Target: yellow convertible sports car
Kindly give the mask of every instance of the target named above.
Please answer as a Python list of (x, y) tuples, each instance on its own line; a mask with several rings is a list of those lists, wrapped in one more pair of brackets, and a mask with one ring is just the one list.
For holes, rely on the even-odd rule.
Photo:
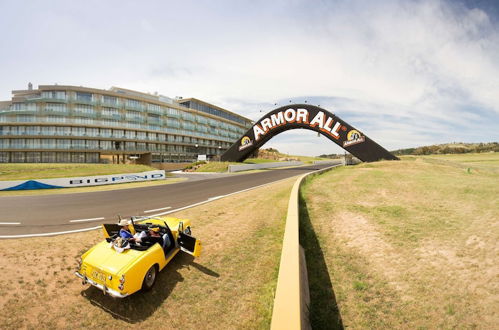
[(191, 236), (190, 220), (169, 217), (153, 218), (141, 218), (137, 219), (133, 217), (127, 226), (134, 239), (124, 239), (119, 236), (121, 226), (117, 224), (103, 224), (102, 227), (106, 240), (97, 244), (84, 253), (78, 261), (78, 269), (74, 274), (82, 279), (83, 284), (90, 284), (102, 290), (104, 294), (108, 294), (114, 297), (123, 298), (142, 289), (147, 290), (151, 289), (155, 282), (157, 275), (174, 257), (181, 250), (196, 257), (200, 255), (201, 249), (200, 241)]

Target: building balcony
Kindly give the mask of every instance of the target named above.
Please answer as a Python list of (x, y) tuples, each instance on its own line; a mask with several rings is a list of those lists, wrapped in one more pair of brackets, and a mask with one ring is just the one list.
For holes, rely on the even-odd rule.
[(72, 113), (72, 115), (82, 117), (97, 118), (98, 114), (94, 112), (92, 113), (86, 112), (74, 110)]
[(105, 118), (117, 120), (123, 120), (123, 116), (120, 114), (109, 114), (101, 113), (100, 117)]
[(68, 101), (67, 99), (63, 98), (53, 98), (37, 97), (33, 97), (31, 98), (27, 98), (26, 97), (25, 102), (34, 103), (44, 102), (53, 103), (67, 103)]
[(137, 106), (133, 105), (130, 105), (125, 103), (125, 109), (133, 110), (138, 111), (145, 111), (145, 107), (141, 105)]
[(70, 103), (76, 104), (91, 105), (93, 106), (101, 104), (99, 103), (101, 102), (94, 100), (89, 100), (81, 99), (71, 98), (70, 101)]
[(70, 113), (69, 109), (54, 109), (46, 108), (42, 110), (42, 114), (45, 115), (63, 115), (67, 116), (71, 114)]
[(115, 103), (103, 101), (101, 103), (102, 106), (106, 107), (121, 108), (122, 106), (119, 102), (115, 102)]
[(150, 113), (162, 115), (163, 113), (164, 112), (160, 109), (149, 109), (148, 107), (147, 112)]
[(2, 114), (6, 114), (4, 115), (11, 114), (37, 114), (39, 113), (38, 110), (28, 109), (1, 109), (0, 112)]
[(126, 117), (125, 120), (128, 121), (133, 122), (144, 123), (145, 121), (145, 119), (140, 117)]

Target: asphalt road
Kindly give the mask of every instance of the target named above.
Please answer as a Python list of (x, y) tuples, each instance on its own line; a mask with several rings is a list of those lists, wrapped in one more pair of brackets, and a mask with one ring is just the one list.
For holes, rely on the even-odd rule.
[(32, 196), (10, 196), (0, 197), (0, 239), (20, 235), (56, 233), (92, 228), (104, 223), (117, 222), (118, 213), (123, 217), (160, 215), (197, 204), (221, 198), (226, 195), (302, 174), (332, 165), (326, 165), (313, 165), (245, 174), (234, 175), (182, 182), (174, 184), (108, 191), (68, 194)]

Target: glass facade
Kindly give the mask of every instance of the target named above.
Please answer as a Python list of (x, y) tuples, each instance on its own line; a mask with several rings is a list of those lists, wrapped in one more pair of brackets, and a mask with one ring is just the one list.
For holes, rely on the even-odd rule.
[[(135, 92), (119, 92), (119, 95), (107, 95), (113, 92), (67, 86), (45, 86), (40, 90), (33, 90), (23, 99), (23, 91), (15, 91), (13, 100), (9, 105), (0, 107), (0, 162), (102, 162), (102, 155), (138, 155), (150, 153), (153, 161), (174, 162), (195, 160), (198, 154), (205, 154), (209, 157), (216, 157), (230, 147), (253, 124), (248, 120), (218, 108), (194, 101), (185, 102), (181, 104), (160, 101), (162, 98)], [(52, 90), (48, 87), (58, 87)]]

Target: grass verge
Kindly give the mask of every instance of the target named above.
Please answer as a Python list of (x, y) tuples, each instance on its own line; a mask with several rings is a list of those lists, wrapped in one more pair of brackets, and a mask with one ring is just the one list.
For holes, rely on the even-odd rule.
[(116, 164), (60, 164), (44, 163), (42, 164), (0, 164), (0, 180), (5, 181), (9, 181), (31, 179), (38, 179), (59, 178), (81, 176), (88, 176), (114, 174), (141, 172), (155, 170), (154, 168), (144, 165)]
[(53, 237), (44, 237), (33, 239), (3, 240), (0, 255), (0, 267), (3, 271), (0, 280), (0, 323), (3, 329), (34, 328), (125, 328), (200, 329), (269, 328), (273, 299), (277, 278), (287, 206), (291, 187), (296, 179), (292, 178), (281, 182), (246, 192), (173, 214), (179, 217), (192, 219), (194, 235), (203, 241), (203, 255), (194, 260), (188, 255), (181, 254), (159, 274), (156, 285), (151, 292), (135, 294), (122, 300), (105, 296), (96, 288), (81, 285), (80, 280), (73, 275), (76, 263), (74, 259), (102, 238), (101, 231), (96, 231)]
[[(307, 251), (311, 295), (316, 301), (311, 305), (312, 327), (320, 327), (330, 321), (337, 305), (342, 326), (356, 328), (494, 328), (499, 322), (497, 311), (499, 290), (498, 274), (499, 206), (498, 199), (499, 193), (496, 154), (482, 163), (475, 154), (468, 158), (463, 154), (463, 158), (427, 157), (413, 157), (399, 161), (371, 163), (337, 169), (307, 180), (302, 188), (310, 223), (303, 222), (302, 244), (314, 247), (316, 251)], [(330, 282), (332, 295), (324, 295), (323, 291), (328, 291)]]

